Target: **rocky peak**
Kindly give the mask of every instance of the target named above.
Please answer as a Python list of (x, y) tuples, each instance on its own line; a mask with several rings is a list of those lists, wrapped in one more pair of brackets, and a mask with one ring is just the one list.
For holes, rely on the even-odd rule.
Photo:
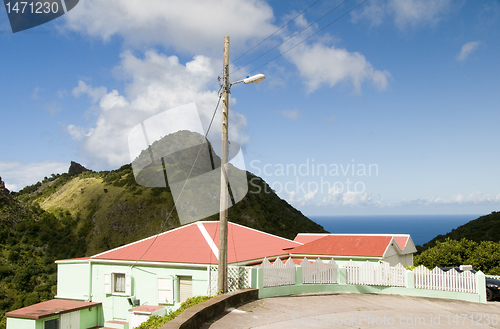
[(80, 164), (73, 161), (71, 161), (71, 164), (68, 171), (68, 174), (72, 176), (77, 175), (81, 173), (87, 171), (91, 171)]
[(12, 195), (11, 197), (10, 192), (5, 186), (5, 185), (0, 176), (0, 205), (3, 204), (7, 204), (11, 203), (12, 199)]

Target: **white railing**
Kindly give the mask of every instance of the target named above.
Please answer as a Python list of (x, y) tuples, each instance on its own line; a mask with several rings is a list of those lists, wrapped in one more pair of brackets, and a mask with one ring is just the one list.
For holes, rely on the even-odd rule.
[(332, 258), (328, 263), (324, 263), (319, 257), (315, 262), (311, 264), (307, 258), (304, 258), (301, 263), (302, 271), (302, 282), (305, 284), (328, 284), (337, 283), (338, 279), (338, 266)]
[(484, 275), (488, 278), (494, 279), (496, 280), (500, 280), (500, 276), (496, 275)]
[(374, 263), (368, 261), (360, 265), (351, 260), (345, 265), (346, 271), (346, 284), (366, 285), (393, 286), (403, 287), (406, 286), (406, 270), (400, 263), (394, 267), (390, 267), (389, 263), (386, 262)]
[(446, 272), (436, 267), (431, 271), (422, 265), (413, 270), (415, 277), (415, 288), (447, 291), (471, 293), (477, 293), (475, 274), (467, 270), (459, 274), (454, 268)]
[(290, 257), (284, 264), (279, 257), (278, 257), (272, 265), (266, 257), (260, 266), (263, 270), (263, 287), (272, 287), (288, 285), (295, 285), (295, 265)]
[[(251, 267), (236, 266), (228, 266), (228, 292), (235, 291), (241, 289), (250, 288)], [(211, 296), (215, 295), (217, 293), (218, 281), (218, 265), (208, 265), (208, 272), (209, 278), (208, 282), (209, 284), (207, 293)]]

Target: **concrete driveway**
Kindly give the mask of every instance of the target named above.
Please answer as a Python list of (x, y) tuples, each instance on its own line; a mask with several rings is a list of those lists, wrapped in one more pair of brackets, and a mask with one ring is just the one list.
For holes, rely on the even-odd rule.
[(213, 321), (204, 325), (202, 329), (237, 328), (284, 328), (288, 329), (305, 327), (316, 328), (346, 327), (353, 328), (477, 328), (500, 328), (500, 302), (496, 301), (483, 304), (453, 300), (391, 295), (357, 294), (341, 293), (339, 294), (306, 295), (269, 298), (261, 299), (244, 305), (236, 309), (230, 310)]

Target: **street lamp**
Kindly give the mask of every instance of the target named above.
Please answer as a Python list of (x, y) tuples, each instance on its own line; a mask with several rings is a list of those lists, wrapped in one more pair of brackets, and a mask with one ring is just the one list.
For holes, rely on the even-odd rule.
[(265, 75), (263, 74), (257, 74), (255, 75), (250, 77), (248, 76), (244, 79), (240, 80), (230, 84), (230, 86), (235, 85), (233, 84), (241, 83), (242, 82), (246, 84), (253, 83), (260, 83), (265, 79)]
[(229, 95), (231, 86), (242, 82), (246, 84), (251, 83), (261, 83), (266, 77), (262, 74), (258, 74), (229, 84), (229, 36), (225, 36), (224, 41), (223, 71), (222, 88), (222, 102), (223, 106), (222, 119), (222, 136), (221, 159), (221, 182), (220, 205), (219, 249), (218, 266), (218, 285), (217, 290), (223, 293), (227, 293), (227, 269), (228, 265), (227, 252), (228, 218), (228, 189), (229, 187), (227, 175), (228, 163), (228, 117)]

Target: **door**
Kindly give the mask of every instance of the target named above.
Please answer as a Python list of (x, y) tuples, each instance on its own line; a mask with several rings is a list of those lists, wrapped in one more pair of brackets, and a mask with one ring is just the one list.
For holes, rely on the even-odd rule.
[(60, 329), (80, 329), (80, 313), (81, 312), (77, 311), (76, 312), (66, 313), (61, 315), (60, 320)]

